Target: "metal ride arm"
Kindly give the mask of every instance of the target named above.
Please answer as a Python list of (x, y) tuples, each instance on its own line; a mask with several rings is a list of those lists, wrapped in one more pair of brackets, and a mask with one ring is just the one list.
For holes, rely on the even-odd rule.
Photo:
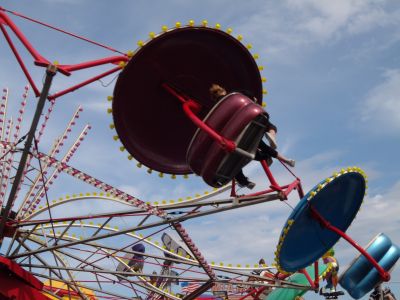
[(318, 260), (314, 262), (314, 285), (317, 290), (319, 287), (319, 264)]
[(227, 139), (220, 135), (196, 116), (195, 112), (199, 110), (200, 106), (195, 102), (193, 100), (189, 100), (183, 104), (183, 109), (185, 113), (194, 124), (202, 130), (206, 132), (209, 136), (219, 143), (223, 148), (225, 150), (228, 152), (232, 152), (236, 150), (237, 149), (235, 143), (232, 141)]
[[(303, 270), (299, 270), (300, 273), (304, 275), (312, 288), (314, 289), (316, 288), (315, 281), (314, 282), (308, 273), (306, 269), (301, 269)], [(316, 278), (319, 276), (315, 277)]]
[[(278, 183), (276, 181), (270, 170), (268, 165), (266, 161), (262, 159), (261, 164), (271, 184), (271, 188), (277, 191), (282, 191), (282, 189)], [(285, 195), (286, 197), (290, 192), (291, 190)]]
[[(11, 19), (7, 16), (6, 12), (10, 12), (16, 15), (43, 25), (81, 39), (95, 44), (112, 51), (121, 53), (119, 51), (67, 32), (53, 27), (46, 24), (7, 10), (0, 6), (0, 28), (8, 43), (20, 66), (35, 94), (36, 97), (40, 96), (40, 92), (25, 65), (22, 58), (7, 32), (6, 27), (7, 26), (12, 30), (19, 40), (32, 56), (34, 60), (34, 64), (41, 67), (48, 67), (51, 63), (39, 53), (32, 45)], [(75, 71), (98, 66), (110, 63), (115, 64), (125, 63), (129, 60), (129, 56), (125, 54), (126, 55), (115, 56), (69, 65), (58, 65), (57, 67), (59, 72), (67, 76), (71, 75), (72, 72)], [(54, 94), (47, 97), (49, 100), (54, 99), (71, 92), (93, 82), (120, 70), (121, 70), (122, 66), (117, 66), (117, 67), (93, 77), (71, 87)]]
[[(300, 199), (304, 197), (304, 193), (302, 188), (300, 179), (293, 174), (296, 179), (289, 184), (283, 186), (279, 185), (272, 173), (266, 161), (262, 160), (260, 162), (265, 173), (267, 177), (271, 184), (269, 189), (261, 191), (254, 193), (248, 194), (245, 196), (258, 196), (267, 194), (273, 192), (278, 192), (279, 196), (281, 200), (286, 200), (288, 196), (293, 190), (297, 190), (299, 195)], [(233, 180), (231, 190), (231, 196), (236, 198), (235, 182)]]
[(339, 229), (331, 224), (322, 216), (319, 213), (313, 206), (309, 206), (311, 214), (312, 217), (316, 220), (324, 227), (329, 230), (334, 232), (347, 241), (361, 253), (375, 268), (378, 272), (382, 280), (386, 282), (390, 280), (390, 274), (382, 268), (374, 258), (344, 232)]
[(254, 159), (254, 155), (237, 147), (237, 145), (232, 141), (222, 136), (217, 132), (206, 124), (200, 119), (197, 117), (196, 113), (200, 110), (201, 106), (195, 101), (180, 93), (174, 89), (166, 83), (162, 85), (164, 89), (183, 103), (183, 109), (185, 113), (192, 122), (199, 128), (204, 131), (213, 139), (220, 144), (223, 149), (228, 152), (235, 152), (241, 155), (249, 158)]
[(57, 69), (54, 65), (50, 65), (46, 71), (46, 76), (41, 95), (38, 101), (35, 114), (33, 119), (21, 157), (20, 161), (9, 196), (7, 203), (5, 208), (1, 210), (0, 231), (0, 247), (3, 239), (3, 235), (6, 223), (17, 192), (18, 187), (22, 178), (23, 174), (34, 137), (37, 126), (45, 104), (45, 101), (48, 95), (52, 80), (57, 71)]

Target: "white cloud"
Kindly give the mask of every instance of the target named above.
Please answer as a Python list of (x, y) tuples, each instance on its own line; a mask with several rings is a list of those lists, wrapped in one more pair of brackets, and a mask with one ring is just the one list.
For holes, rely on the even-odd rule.
[(326, 1), (304, 0), (299, 1), (288, 1), (288, 6), (298, 11), (302, 16), (300, 24), (300, 28), (304, 29), (305, 31), (318, 38), (325, 39), (330, 37), (339, 30), (346, 25), (350, 17), (358, 12), (361, 6), (355, 1)]
[(302, 15), (300, 26), (317, 38), (328, 39), (334, 35), (359, 34), (373, 29), (377, 26), (383, 26), (395, 23), (399, 21), (398, 14), (391, 13), (384, 9), (385, 1), (373, 1), (349, 0), (329, 1), (307, 0), (288, 0), (288, 7), (296, 10)]
[(78, 4), (81, 2), (77, 0), (42, 0), (42, 2), (53, 4), (53, 3), (64, 4), (64, 5), (67, 4), (74, 4), (72, 5)]
[(86, 108), (89, 110), (93, 111), (97, 113), (104, 113), (108, 110), (107, 109), (111, 107), (111, 105), (109, 102), (103, 101), (94, 101), (85, 104), (85, 108)]
[(130, 195), (134, 196), (139, 194), (139, 189), (133, 186), (129, 185), (123, 185), (119, 187), (118, 188), (126, 193), (130, 194)]
[[(361, 237), (362, 239), (361, 243), (366, 243), (365, 238), (370, 239), (380, 232), (385, 232), (390, 238), (391, 236), (393, 242), (400, 244), (400, 238), (398, 230), (400, 222), (398, 216), (400, 211), (400, 207), (398, 199), (400, 198), (400, 181), (397, 181), (386, 193), (367, 196), (351, 231), (350, 234)], [(376, 224), (375, 226), (371, 227), (371, 224)], [(372, 228), (375, 231), (371, 231)]]
[(367, 11), (362, 14), (358, 14), (351, 19), (347, 27), (347, 31), (351, 34), (357, 34), (365, 32), (370, 30), (377, 26), (378, 27), (383, 27), (395, 23), (399, 22), (398, 12), (396, 11), (393, 13), (387, 12), (380, 7), (376, 7), (372, 9)]
[[(322, 44), (327, 44), (338, 41), (344, 38), (361, 34), (385, 27), (397, 28), (400, 21), (398, 9), (394, 8), (391, 12), (387, 7), (386, 1), (368, 1), (354, 0), (350, 1), (344, 0), (333, 1), (305, 0), (287, 0), (287, 1), (272, 5), (268, 2), (261, 8), (251, 15), (239, 29), (244, 32), (250, 33), (249, 40), (255, 41), (261, 36), (261, 41), (269, 56), (285, 63), (293, 61), (298, 54), (300, 49), (304, 50), (311, 49)], [(389, 35), (397, 35), (397, 30), (386, 30)]]
[(200, 227), (198, 221), (192, 223), (184, 224), (191, 236), (202, 251), (206, 258), (210, 261), (238, 264), (255, 263), (262, 257), (266, 258), (269, 264), (272, 263), (272, 256), (281, 228), (286, 218), (275, 218), (274, 212), (284, 210), (288, 215), (289, 211), (285, 205), (277, 201), (273, 203), (269, 203), (218, 214), (201, 220)]
[(373, 88), (368, 94), (361, 110), (361, 114), (360, 118), (363, 126), (364, 126), (371, 132), (385, 135), (386, 134), (394, 134), (398, 136), (400, 128), (400, 69), (392, 70), (385, 71), (383, 75), (384, 81)]

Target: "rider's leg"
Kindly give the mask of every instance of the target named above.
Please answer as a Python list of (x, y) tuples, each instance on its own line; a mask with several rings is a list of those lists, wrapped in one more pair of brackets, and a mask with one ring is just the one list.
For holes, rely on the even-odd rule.
[(246, 187), (250, 189), (254, 188), (255, 184), (256, 183), (251, 182), (244, 174), (242, 170), (240, 170), (240, 171), (235, 177), (235, 178), (237, 182), (240, 187)]

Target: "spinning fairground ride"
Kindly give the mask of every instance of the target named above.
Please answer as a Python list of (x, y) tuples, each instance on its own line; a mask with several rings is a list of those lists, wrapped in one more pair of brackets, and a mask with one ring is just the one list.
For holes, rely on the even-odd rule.
[[(0, 299), (193, 299), (197, 298), (242, 299), (298, 299), (308, 291), (320, 292), (322, 298), (335, 299), (344, 293), (336, 290), (319, 290), (321, 281), (334, 271), (335, 265), (326, 255), (341, 237), (361, 253), (340, 276), (339, 283), (355, 300), (375, 289), (373, 297), (383, 297), (386, 292), (380, 284), (390, 280), (390, 272), (400, 255), (400, 250), (385, 234), (379, 234), (364, 250), (345, 233), (359, 210), (366, 191), (366, 175), (357, 166), (345, 169), (320, 182), (305, 195), (300, 180), (286, 165), (281, 163), (294, 178), (292, 182), (281, 184), (276, 180), (266, 160), (260, 160), (260, 172), (265, 173), (265, 190), (239, 196), (234, 178), (242, 168), (254, 159), (269, 122), (261, 100), (264, 93), (260, 70), (249, 50), (251, 46), (241, 44), (241, 36), (233, 37), (232, 30), (222, 31), (218, 23), (213, 29), (204, 21), (200, 26), (191, 21), (184, 26), (178, 22), (174, 28), (163, 27), (161, 34), (151, 33), (148, 42), (139, 41), (137, 51), (125, 53), (0, 7), (0, 28), (29, 83), (24, 92), (17, 118), (7, 115), (7, 107), (16, 104), (10, 102), (8, 89), (3, 90), (0, 109), (1, 164), (0, 185), (1, 216), (0, 221)], [(54, 108), (61, 97), (113, 73), (118, 73), (113, 95), (109, 97), (113, 122), (110, 127), (116, 130), (115, 140), (121, 142), (121, 150), (129, 153), (129, 160), (136, 159), (138, 166), (146, 166), (149, 173), (159, 172), (159, 176), (186, 177), (193, 172), (215, 189), (210, 192), (191, 198), (152, 203), (144, 201), (70, 165), (70, 161), (90, 130), (88, 124), (66, 150), (65, 145), (83, 109), (78, 107), (63, 131), (47, 152), (40, 151), (45, 146), (41, 141)], [(226, 211), (278, 200), (285, 201), (291, 193), (296, 193), (300, 200), (283, 226), (275, 253), (275, 263), (268, 267), (263, 260), (255, 265), (218, 264), (207, 261), (184, 227), (185, 221)], [(112, 51), (114, 56), (71, 65), (51, 63), (38, 52), (11, 19), (10, 15), (21, 17)], [(97, 192), (74, 194), (50, 201), (48, 193), (54, 182), (63, 173), (95, 188)], [(56, 74), (69, 76), (75, 71), (110, 64), (111, 69), (53, 94), (49, 90)], [(41, 91), (37, 86), (10, 34), (15, 36), (32, 56), (36, 66), (45, 68), (45, 77)], [(100, 205), (108, 201), (125, 205), (126, 209), (116, 212), (93, 213), (82, 204), (90, 199)], [(28, 131), (24, 132), (23, 119), (30, 88), (37, 100)], [(214, 82), (232, 92), (217, 100), (210, 98), (209, 89)], [(53, 212), (75, 204), (74, 216), (57, 217)]]

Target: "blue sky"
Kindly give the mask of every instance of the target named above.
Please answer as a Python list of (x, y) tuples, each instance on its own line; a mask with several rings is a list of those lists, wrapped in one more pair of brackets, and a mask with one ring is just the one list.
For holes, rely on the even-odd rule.
[[(380, 232), (386, 233), (399, 245), (400, 183), (399, 158), (400, 144), (400, 1), (369, 1), (341, 0), (333, 1), (305, 0), (265, 1), (258, 0), (242, 1), (145, 1), (84, 1), (72, 0), (10, 1), (4, 0), (0, 5), (111, 46), (122, 51), (134, 50), (138, 40), (147, 39), (149, 31), (159, 32), (162, 25), (173, 26), (177, 20), (184, 23), (193, 18), (197, 23), (206, 18), (211, 26), (219, 22), (223, 28), (232, 27), (235, 35), (242, 34), (245, 42), (253, 45), (252, 52), (260, 55), (259, 64), (265, 67), (262, 73), (269, 81), (264, 85), (268, 91), (265, 101), (272, 120), (278, 127), (279, 151), (297, 161), (295, 171), (302, 179), (307, 190), (322, 179), (343, 167), (356, 165), (364, 169), (369, 176), (369, 192), (364, 205), (349, 232), (362, 246)], [(72, 164), (113, 184), (147, 201), (182, 197), (210, 189), (198, 179), (184, 180), (159, 179), (155, 174), (149, 175), (126, 160), (126, 154), (118, 151), (119, 145), (112, 140), (113, 132), (107, 127), (112, 120), (106, 112), (108, 105), (106, 97), (112, 93), (112, 83), (106, 88), (97, 82), (59, 100), (56, 106), (57, 119), (52, 121), (47, 140), (50, 146), (52, 136), (59, 134), (58, 127), (68, 121), (78, 103), (84, 107), (83, 119), (94, 127)], [(279, 203), (262, 205), (186, 223), (189, 231), (209, 260), (241, 262), (252, 262), (264, 257), (271, 261), (280, 230), (290, 212), (290, 208)], [(75, 63), (113, 54), (11, 16), (39, 51), (51, 61), (57, 60), (61, 63)], [(7, 45), (3, 41), (0, 45), (1, 68), (0, 73), (0, 87), (8, 86), (14, 95), (20, 94), (26, 82)], [(55, 80), (53, 91), (83, 79), (97, 71), (78, 72), (68, 79), (59, 74)], [(88, 188), (83, 185), (67, 180), (53, 188), (54, 196)], [(340, 241), (338, 255), (343, 267), (349, 263), (356, 253)], [(255, 162), (246, 168), (246, 173), (261, 187), (266, 182)], [(400, 272), (394, 271), (391, 287), (399, 292)], [(275, 163), (274, 168), (280, 182), (287, 182), (289, 178)], [(38, 83), (44, 72), (28, 63)], [(105, 84), (112, 81), (112, 77), (104, 79)], [(290, 204), (295, 205), (297, 200), (293, 198)], [(317, 299), (310, 294), (306, 299)]]

